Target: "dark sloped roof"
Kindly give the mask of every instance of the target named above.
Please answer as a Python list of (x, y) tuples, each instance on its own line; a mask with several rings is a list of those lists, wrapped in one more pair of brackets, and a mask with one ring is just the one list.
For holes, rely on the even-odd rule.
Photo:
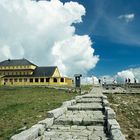
[(37, 67), (34, 71), (32, 76), (35, 77), (41, 77), (46, 76), (44, 77), (49, 77), (53, 76), (54, 73), (56, 68), (58, 67), (55, 66), (51, 66), (47, 67)]
[(0, 61), (0, 66), (21, 66), (28, 65), (32, 65), (37, 66), (26, 59), (19, 59), (11, 60), (9, 59), (1, 62)]

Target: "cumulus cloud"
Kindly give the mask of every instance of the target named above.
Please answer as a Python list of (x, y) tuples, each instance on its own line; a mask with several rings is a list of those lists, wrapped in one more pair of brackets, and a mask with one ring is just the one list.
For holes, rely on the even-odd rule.
[(104, 80), (107, 84), (118, 83), (125, 83), (125, 80), (129, 78), (132, 84), (133, 83), (135, 82), (135, 79), (137, 83), (140, 82), (140, 67), (136, 68), (132, 68), (120, 71), (121, 72), (117, 72), (117, 74), (112, 76), (108, 75), (101, 76), (100, 78), (103, 84)]
[(93, 84), (99, 84), (99, 80), (96, 76), (92, 76), (93, 82)]
[(92, 43), (88, 35), (84, 35), (82, 36), (76, 35), (75, 30), (73, 23), (77, 24), (78, 23), (82, 22), (82, 16), (85, 15), (85, 8), (81, 5), (76, 2), (67, 2), (63, 4), (60, 0), (42, 1), (37, 2), (29, 0), (21, 0), (23, 1), (15, 0), (10, 1), (8, 0), (0, 0), (0, 20), (1, 18), (0, 27), (0, 61), (9, 58), (26, 58), (34, 62), (39, 65), (57, 65), (64, 76), (65, 75), (72, 75), (76, 73), (86, 73), (90, 69), (96, 66), (99, 59), (99, 57), (94, 55), (94, 49), (91, 47)]
[(84, 85), (93, 84), (93, 78), (91, 77), (81, 77), (81, 84)]
[(86, 85), (88, 84), (93, 85), (99, 84), (98, 79), (96, 76), (91, 76), (93, 77), (81, 77), (81, 84)]
[(128, 80), (128, 77), (131, 81), (131, 83), (134, 83), (134, 79), (136, 79), (138, 83), (140, 80), (140, 68), (130, 68), (132, 69), (124, 70), (122, 71), (117, 73), (117, 78), (122, 81), (124, 82), (127, 77)]
[(89, 77), (81, 77), (81, 84), (86, 85), (91, 84), (89, 85), (98, 84), (98, 80), (97, 77), (93, 76)]
[(134, 82), (134, 79), (135, 77), (133, 72), (129, 70), (125, 70), (117, 73), (118, 77), (122, 78), (125, 82), (125, 79), (129, 79), (128, 78), (132, 81), (130, 82)]
[(72, 37), (62, 41), (55, 43), (54, 47), (53, 48), (52, 53), (55, 57), (55, 64), (60, 66), (61, 70), (63, 70), (64, 73), (66, 73), (70, 74), (71, 72), (71, 68), (73, 68), (73, 73), (86, 73), (90, 68), (95, 67), (95, 65), (98, 61), (99, 60), (98, 56), (93, 56), (94, 51), (91, 47), (91, 43), (92, 44), (89, 37), (87, 35), (83, 36), (74, 35)]
[(134, 20), (135, 14), (131, 13), (133, 14), (126, 14), (118, 16), (118, 19), (125, 20), (128, 24), (128, 22), (132, 22)]
[(1, 46), (0, 50), (2, 54), (0, 57), (0, 58), (4, 57), (8, 57), (11, 56), (11, 52), (10, 51), (9, 46), (4, 45), (6, 46)]

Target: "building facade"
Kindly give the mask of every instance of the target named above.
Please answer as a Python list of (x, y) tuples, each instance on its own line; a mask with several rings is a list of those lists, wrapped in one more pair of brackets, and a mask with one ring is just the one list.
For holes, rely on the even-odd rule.
[(10, 59), (0, 62), (0, 85), (5, 85), (16, 86), (20, 85), (18, 86), (38, 85), (72, 85), (72, 79), (67, 77), (62, 77), (57, 66), (41, 67), (38, 66), (32, 63), (26, 59), (21, 59), (11, 60)]

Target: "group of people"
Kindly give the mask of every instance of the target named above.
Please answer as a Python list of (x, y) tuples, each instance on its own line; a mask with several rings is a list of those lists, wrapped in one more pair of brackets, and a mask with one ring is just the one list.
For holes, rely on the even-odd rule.
[[(126, 83), (124, 84), (137, 83), (137, 79), (135, 78), (134, 77), (134, 82), (132, 79), (128, 78), (126, 78), (124, 82)], [(106, 85), (107, 84), (106, 79), (105, 77), (102, 79), (99, 78), (98, 81), (99, 84)], [(114, 80), (112, 80), (112, 84), (117, 84), (117, 82), (114, 78)], [(111, 82), (110, 81), (110, 83), (111, 83)]]
[[(98, 79), (98, 83), (101, 84), (105, 85), (106, 83), (106, 78), (105, 77), (101, 80), (102, 79)], [(114, 79), (112, 82), (112, 84), (117, 84), (117, 81)]]
[[(127, 84), (131, 83), (131, 79), (130, 78), (126, 78), (125, 81), (126, 84), (129, 83)], [(135, 77), (134, 79), (134, 83), (137, 83), (137, 81)]]

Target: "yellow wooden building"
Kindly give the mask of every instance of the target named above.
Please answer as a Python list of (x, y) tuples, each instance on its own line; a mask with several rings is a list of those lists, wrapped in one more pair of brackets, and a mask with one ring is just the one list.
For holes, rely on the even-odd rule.
[(33, 85), (72, 85), (72, 79), (67, 77), (62, 77), (57, 66), (41, 67), (38, 66), (32, 63), (26, 59), (19, 59), (13, 60), (10, 59), (0, 62), (0, 85), (13, 85), (17, 86), (26, 85), (24, 86)]

